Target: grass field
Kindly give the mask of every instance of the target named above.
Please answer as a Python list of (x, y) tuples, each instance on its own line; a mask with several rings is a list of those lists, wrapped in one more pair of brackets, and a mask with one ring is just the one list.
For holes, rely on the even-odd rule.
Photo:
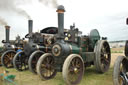
[[(15, 80), (17, 83), (17, 85), (66, 85), (64, 81), (63, 80), (61, 73), (58, 73), (55, 78), (50, 80), (44, 81), (41, 80), (38, 75), (35, 75), (28, 71), (23, 72), (19, 72), (14, 69), (9, 69), (10, 73), (8, 74), (12, 74), (16, 75), (16, 79)], [(83, 78), (80, 84), (78, 85), (113, 85), (112, 78), (112, 69), (113, 68), (109, 69), (109, 71), (103, 74), (101, 74), (97, 73), (93, 67), (89, 68), (88, 67), (85, 71), (84, 77)]]
[[(123, 50), (123, 48), (117, 49), (114, 48), (112, 53), (111, 66), (108, 72), (104, 73), (105, 74), (100, 74), (96, 72), (94, 67), (92, 67), (86, 68), (84, 76), (80, 84), (78, 85), (113, 85), (112, 77), (113, 67), (114, 63), (116, 59), (119, 55), (123, 55), (123, 53), (114, 53), (114, 51)], [(29, 71), (19, 72), (14, 69), (6, 69), (7, 70), (9, 71), (9, 74), (13, 74), (16, 75), (16, 79), (15, 80), (17, 84), (18, 85), (66, 85), (64, 81), (63, 80), (61, 73), (56, 73), (58, 74), (54, 77), (56, 78), (50, 79), (52, 80), (42, 81), (39, 77), (39, 76), (34, 74)], [(0, 68), (0, 72), (3, 72), (5, 69), (5, 68), (1, 67)]]

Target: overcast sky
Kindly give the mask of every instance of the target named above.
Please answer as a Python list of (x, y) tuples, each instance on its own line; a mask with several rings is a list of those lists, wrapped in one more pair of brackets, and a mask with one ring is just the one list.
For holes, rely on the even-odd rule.
[[(94, 29), (98, 29), (99, 32), (101, 36), (108, 37), (109, 42), (110, 41), (119, 40), (127, 40), (128, 38), (128, 27), (126, 24), (126, 19), (128, 16), (128, 4), (127, 6), (128, 0), (58, 0), (57, 3), (57, 4), (66, 6), (65, 7), (65, 11), (66, 10), (64, 18), (65, 20), (65, 25), (64, 23), (65, 28), (69, 29), (70, 25), (72, 25), (74, 22), (79, 29), (79, 30), (83, 32), (83, 34), (89, 34), (90, 30)], [(42, 0), (42, 3), (40, 2), (41, 0), (0, 0), (0, 4), (4, 4), (8, 1), (7, 5), (4, 5), (4, 7), (0, 6), (0, 18), (3, 18), (7, 23), (7, 24), (11, 26), (11, 30), (10, 35), (11, 35), (10, 39), (15, 39), (15, 35), (16, 37), (18, 34), (22, 37), (24, 37), (24, 35), (28, 33), (28, 17), (24, 16), (20, 11), (16, 12), (18, 10), (23, 10), (34, 20), (33, 25), (34, 25), (33, 30), (35, 32), (40, 30), (46, 27), (53, 26), (57, 27), (57, 15), (55, 6), (55, 2), (53, 5), (52, 1), (54, 0), (46, 0), (50, 3), (48, 3), (44, 0)], [(4, 39), (5, 37), (5, 30), (4, 25), (0, 24), (0, 41)], [(10, 9), (11, 7), (14, 8), (16, 8), (16, 10), (12, 10)], [(3, 2), (6, 1), (5, 3), (1, 3), (2, 2)], [(11, 3), (14, 2), (16, 3)], [(14, 5), (15, 7), (12, 6)]]

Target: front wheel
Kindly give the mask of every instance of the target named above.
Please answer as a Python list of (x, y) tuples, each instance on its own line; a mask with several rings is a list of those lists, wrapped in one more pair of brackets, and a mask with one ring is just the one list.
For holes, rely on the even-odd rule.
[(37, 72), (41, 79), (43, 80), (47, 80), (53, 78), (56, 74), (57, 72), (54, 66), (55, 66), (55, 63), (54, 58), (51, 53), (46, 53), (42, 55), (39, 59), (37, 63), (37, 67), (36, 65), (37, 69)]
[(13, 68), (13, 57), (15, 56), (16, 52), (13, 50), (7, 50), (9, 51), (5, 51), (2, 55), (1, 58), (1, 62), (2, 66), (6, 67), (7, 68)]
[(37, 74), (36, 67), (36, 65), (41, 55), (43, 55), (44, 52), (42, 51), (36, 50), (38, 51), (36, 51), (31, 54), (29, 59), (28, 62), (29, 69), (32, 73)]
[(75, 85), (79, 83), (80, 83), (81, 80), (84, 74), (84, 64), (83, 60), (80, 55), (74, 54), (72, 54), (68, 56), (65, 61), (63, 65), (62, 73), (63, 77), (63, 78), (68, 85)]
[(23, 51), (18, 52), (16, 55), (15, 55), (13, 60), (14, 68), (19, 71), (23, 71), (28, 69), (28, 58)]
[(127, 67), (128, 63), (128, 59), (127, 58), (123, 56), (119, 56), (116, 60), (114, 66), (113, 75), (113, 79), (114, 85), (128, 85), (128, 65)]

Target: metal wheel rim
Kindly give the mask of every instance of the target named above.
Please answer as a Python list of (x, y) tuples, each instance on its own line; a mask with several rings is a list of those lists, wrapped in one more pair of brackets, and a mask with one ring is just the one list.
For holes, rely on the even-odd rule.
[[(69, 70), (68, 74), (68, 78), (72, 84), (75, 84), (79, 82), (80, 81), (83, 74), (82, 70), (83, 72), (83, 65), (81, 59), (77, 57), (76, 57), (73, 59), (72, 60), (69, 66), (68, 70)], [(71, 80), (74, 79), (73, 81)]]
[[(54, 62), (54, 58), (52, 56), (48, 56), (42, 61), (42, 63), (41, 63), (40, 71), (43, 78), (45, 78), (45, 79), (49, 79), (55, 76), (54, 75), (56, 74), (56, 70), (54, 69), (54, 63), (56, 63)], [(46, 72), (44, 73), (44, 72)], [(46, 73), (46, 74), (45, 74)], [(50, 74), (49, 74), (50, 73)]]
[(12, 68), (13, 66), (13, 65), (12, 61), (15, 54), (14, 52), (9, 52), (5, 54), (3, 59), (4, 63), (4, 65), (8, 68)]
[(111, 58), (109, 45), (107, 43), (103, 43), (103, 46), (101, 48), (101, 56), (100, 54), (101, 58), (100, 61), (101, 59), (101, 66), (104, 71), (108, 70), (109, 66), (110, 66), (110, 62)]
[(18, 54), (15, 60), (16, 68), (20, 71), (27, 70), (28, 69), (27, 58), (25, 56), (24, 52), (22, 52)]
[(39, 59), (42, 54), (43, 53), (37, 53), (33, 56), (32, 60), (31, 65), (34, 72), (38, 72), (36, 70), (36, 66)]
[(125, 80), (121, 75), (122, 72), (126, 73), (126, 69), (124, 68), (126, 68), (124, 64), (125, 64), (125, 61), (123, 59), (121, 65), (120, 63), (119, 74), (118, 78), (119, 84), (120, 85), (126, 85), (126, 81)]

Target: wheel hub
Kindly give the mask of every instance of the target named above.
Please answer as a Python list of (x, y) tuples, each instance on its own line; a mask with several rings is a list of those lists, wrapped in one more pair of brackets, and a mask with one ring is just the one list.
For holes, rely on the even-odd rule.
[(78, 73), (78, 68), (75, 67), (74, 70), (75, 73)]
[(46, 64), (46, 68), (48, 69), (52, 66), (50, 64)]

